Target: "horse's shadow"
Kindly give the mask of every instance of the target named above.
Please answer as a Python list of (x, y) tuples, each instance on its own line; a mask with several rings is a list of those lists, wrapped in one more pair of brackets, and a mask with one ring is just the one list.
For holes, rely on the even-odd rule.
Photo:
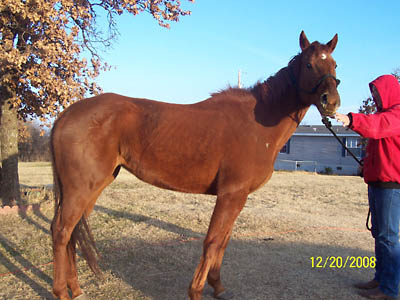
[[(7, 253), (15, 259), (15, 262), (11, 261), (6, 255), (0, 252), (0, 262), (9, 272), (19, 280), (30, 286), (42, 299), (54, 299), (54, 298), (50, 290), (49, 292), (48, 286), (44, 286), (35, 280), (38, 278), (51, 286), (52, 282), (52, 278), (42, 271), (29, 260), (24, 257), (24, 250), (2, 234), (0, 234), (0, 245), (4, 250)], [(34, 226), (45, 234), (50, 234), (50, 230), (34, 219), (31, 214), (28, 214), (22, 210), (18, 212), (22, 220), (23, 219), (30, 225)], [(40, 219), (46, 224), (50, 224), (51, 221), (43, 214), (39, 207), (32, 209), (33, 214)], [(32, 272), (32, 276), (28, 275), (24, 270), (29, 270)]]
[(124, 211), (120, 211), (108, 208), (98, 205), (96, 205), (94, 209), (96, 211), (108, 214), (114, 217), (123, 218), (127, 219), (135, 223), (146, 223), (150, 225), (154, 226), (160, 229), (183, 236), (195, 238), (203, 237), (204, 235), (171, 223), (165, 222), (159, 219), (132, 213)]
[[(329, 252), (330, 256), (345, 259), (349, 257), (371, 257), (374, 253), (348, 247), (314, 244), (288, 242), (278, 237), (274, 239), (232, 239), (226, 253), (222, 269), (222, 280), (226, 287), (235, 293), (235, 299), (252, 300), (263, 299), (362, 299), (352, 287), (353, 283), (370, 279), (373, 274), (373, 270), (347, 266), (340, 268), (329, 266), (314, 267), (311, 259)], [(139, 238), (131, 238), (123, 248), (115, 249), (112, 245), (119, 242), (118, 238), (114, 240), (98, 240), (97, 244), (103, 257), (100, 264), (104, 271), (109, 271), (145, 296), (155, 300), (166, 300), (187, 299), (187, 290), (202, 251), (202, 240), (205, 235), (161, 220), (97, 206), (96, 210), (116, 216), (123, 217), (135, 222), (145, 222), (164, 230), (184, 236), (184, 239), (169, 240), (164, 243), (153, 243), (145, 242)], [(212, 289), (206, 285), (203, 296), (204, 299), (212, 299)]]
[(53, 280), (49, 276), (34, 265), (22, 255), (23, 251), (16, 245), (11, 241), (0, 234), (0, 244), (10, 255), (14, 257), (17, 262), (20, 266), (18, 266), (8, 258), (0, 252), (0, 261), (7, 269), (11, 273), (19, 280), (30, 286), (34, 291), (44, 299), (54, 299), (53, 296), (46, 286), (45, 287), (38, 283), (35, 279), (31, 277), (21, 270), (21, 266), (25, 269), (32, 271), (34, 277), (39, 278), (51, 286)]

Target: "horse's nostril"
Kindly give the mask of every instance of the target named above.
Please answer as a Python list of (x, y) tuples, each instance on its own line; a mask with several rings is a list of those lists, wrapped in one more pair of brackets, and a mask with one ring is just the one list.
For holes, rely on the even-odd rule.
[(321, 104), (325, 106), (326, 105), (328, 104), (328, 93), (327, 95), (326, 93), (322, 95), (321, 98)]

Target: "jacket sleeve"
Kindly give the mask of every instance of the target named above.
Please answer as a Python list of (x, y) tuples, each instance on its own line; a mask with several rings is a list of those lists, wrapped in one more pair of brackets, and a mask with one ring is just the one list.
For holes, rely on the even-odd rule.
[(379, 139), (394, 136), (400, 136), (400, 105), (396, 106), (388, 109), (388, 110), (374, 114), (367, 115), (360, 113), (351, 113), (351, 117), (352, 121), (350, 125), (350, 128), (358, 133), (362, 136), (366, 138)]

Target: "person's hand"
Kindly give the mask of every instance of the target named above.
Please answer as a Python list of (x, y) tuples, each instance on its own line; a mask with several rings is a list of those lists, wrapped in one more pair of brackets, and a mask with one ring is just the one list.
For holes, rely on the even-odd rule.
[(350, 122), (350, 118), (347, 115), (339, 113), (336, 113), (335, 116), (336, 121), (340, 122), (344, 125), (342, 126), (345, 127), (349, 126)]

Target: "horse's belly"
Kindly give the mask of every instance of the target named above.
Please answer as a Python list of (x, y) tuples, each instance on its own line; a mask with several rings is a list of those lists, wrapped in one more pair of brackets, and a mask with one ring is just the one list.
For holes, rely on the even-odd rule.
[(214, 194), (215, 185), (218, 169), (211, 164), (206, 162), (203, 164), (194, 164), (190, 161), (163, 160), (159, 161), (157, 160), (147, 161), (145, 160), (140, 163), (135, 175), (140, 179), (148, 183), (158, 187), (182, 192), (206, 194)]

